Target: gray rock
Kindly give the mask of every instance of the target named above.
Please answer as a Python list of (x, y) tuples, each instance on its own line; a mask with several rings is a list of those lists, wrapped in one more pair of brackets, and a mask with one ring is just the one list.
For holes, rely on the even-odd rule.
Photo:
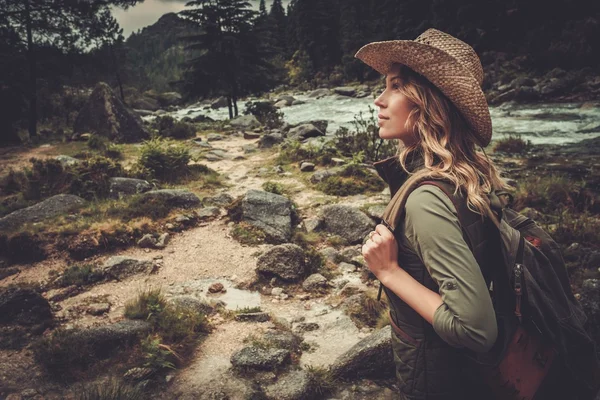
[[(318, 130), (324, 133), (326, 133), (328, 125), (328, 121), (326, 120), (310, 120), (312, 121), (307, 121), (306, 123), (314, 125)], [(332, 139), (327, 138), (330, 140)]]
[(167, 244), (170, 239), (170, 237), (169, 233), (162, 233), (158, 238), (156, 242), (155, 247), (160, 249), (166, 247)]
[(27, 223), (39, 222), (45, 220), (53, 218), (72, 211), (84, 205), (86, 201), (78, 196), (67, 194), (58, 194), (32, 206), (22, 209), (13, 212), (0, 219), (0, 231), (11, 231)]
[(327, 247), (321, 250), (320, 249), (320, 254), (324, 256), (326, 260), (334, 262), (337, 262), (340, 257), (341, 257), (339, 253), (335, 248), (331, 247)]
[(322, 275), (317, 273), (311, 275), (307, 278), (303, 282), (302, 286), (305, 291), (313, 291), (325, 288), (327, 287), (327, 279)]
[(251, 144), (242, 146), (242, 150), (244, 151), (244, 154), (249, 154), (254, 153), (258, 151), (257, 147), (254, 145), (249, 145)]
[(305, 255), (304, 251), (298, 246), (294, 244), (282, 244), (271, 248), (259, 257), (257, 261), (257, 267), (256, 271), (268, 277), (274, 275), (286, 281), (297, 281), (306, 273)]
[(160, 103), (164, 106), (171, 106), (178, 105), (182, 103), (183, 99), (182, 95), (176, 92), (163, 92), (158, 96), (159, 100)]
[(292, 205), (290, 200), (283, 196), (263, 191), (253, 190), (249, 190), (244, 197), (241, 203), (242, 220), (264, 231), (268, 236), (270, 241), (278, 243), (290, 241), (292, 234)]
[(47, 300), (38, 293), (30, 289), (26, 289), (17, 287), (0, 289), (0, 325), (16, 324), (28, 326), (35, 325), (43, 325), (51, 323), (53, 317), (50, 305)]
[(196, 216), (200, 219), (208, 219), (212, 218), (217, 217), (220, 215), (220, 209), (217, 207), (205, 207), (198, 210), (196, 210)]
[(310, 179), (311, 183), (315, 184), (319, 183), (325, 179), (326, 178), (337, 175), (338, 172), (339, 174), (339, 170), (333, 169), (329, 169), (327, 170), (320, 170), (316, 172), (312, 175)]
[(154, 248), (156, 243), (156, 241), (152, 235), (150, 234), (145, 234), (137, 243), (138, 246), (142, 248)]
[(128, 178), (118, 177), (114, 177), (108, 179), (109, 187), (109, 197), (115, 199), (119, 199), (127, 196), (146, 192), (152, 190), (153, 186), (145, 180)]
[(87, 313), (92, 315), (97, 316), (107, 313), (110, 309), (110, 304), (108, 303), (96, 303), (98, 304), (93, 304), (87, 307), (86, 310)]
[(284, 139), (281, 133), (271, 133), (271, 134), (267, 134), (262, 136), (259, 140), (258, 144), (258, 148), (270, 148), (277, 144), (282, 143)]
[(289, 331), (268, 331), (263, 335), (263, 339), (274, 347), (288, 350), (292, 351), (296, 351), (299, 347), (303, 340), (302, 337)]
[(276, 383), (266, 386), (264, 391), (265, 395), (268, 400), (305, 400), (314, 398), (315, 391), (314, 384), (310, 375), (305, 370), (294, 370), (281, 377), (278, 377)]
[(152, 269), (152, 261), (141, 260), (120, 256), (113, 256), (106, 261), (98, 270), (105, 277), (119, 280), (138, 273), (149, 273)]
[(352, 97), (356, 94), (356, 90), (354, 88), (350, 87), (337, 87), (333, 89), (334, 94), (335, 93), (344, 96), (348, 96)]
[(111, 354), (117, 350), (133, 342), (138, 338), (151, 332), (152, 326), (149, 322), (138, 320), (125, 320), (113, 324), (81, 329), (73, 329), (67, 333), (73, 343), (84, 344), (92, 350), (95, 355), (105, 357)]
[(323, 221), (323, 229), (328, 232), (339, 236), (351, 244), (356, 244), (361, 243), (366, 235), (375, 228), (375, 223), (365, 214), (356, 208), (350, 206), (337, 204), (325, 206), (321, 211), (321, 217)]
[(239, 116), (230, 121), (230, 123), (234, 128), (242, 130), (251, 130), (260, 127), (261, 125), (257, 118), (253, 115), (250, 114), (248, 115)]
[(380, 204), (376, 204), (378, 205), (373, 205), (368, 207), (366, 210), (367, 215), (368, 215), (372, 218), (380, 220), (381, 219), (386, 207), (386, 205)]
[(345, 262), (341, 262), (338, 266), (339, 270), (344, 273), (351, 273), (356, 271), (356, 266), (353, 264), (352, 264)]
[(210, 133), (207, 137), (207, 141), (211, 142), (212, 141), (220, 141), (224, 139), (224, 136), (220, 134), (214, 133)]
[(236, 315), (235, 318), (236, 321), (245, 322), (266, 322), (270, 320), (270, 316), (269, 313), (265, 312), (255, 312), (253, 313), (241, 313)]
[(79, 134), (87, 132), (94, 133), (107, 137), (113, 141), (118, 142), (137, 142), (150, 137), (150, 133), (145, 127), (139, 115), (136, 114), (125, 106), (121, 100), (106, 83), (100, 82), (96, 86), (83, 107), (79, 112), (75, 122), (73, 130), (75, 134)]
[(369, 378), (384, 378), (391, 377), (394, 373), (395, 369), (393, 360), (391, 344), (391, 330), (390, 326), (386, 326), (365, 338), (351, 348), (335, 360), (330, 369), (334, 376), (344, 379)]
[(171, 298), (169, 301), (176, 306), (186, 309), (195, 311), (200, 314), (209, 315), (213, 312), (214, 308), (209, 304), (193, 296), (182, 295)]
[(157, 190), (149, 191), (143, 194), (143, 200), (150, 200), (157, 199), (162, 200), (174, 208), (177, 207), (182, 207), (186, 208), (199, 206), (201, 202), (199, 198), (195, 194), (184, 189), (163, 189), (161, 190)]
[(294, 100), (291, 105), (293, 106), (298, 105), (305, 104), (305, 102), (301, 100)]
[(303, 162), (300, 167), (300, 170), (303, 172), (309, 172), (314, 171), (315, 167), (315, 164), (313, 163), (307, 162)]
[(232, 366), (240, 368), (249, 368), (263, 370), (273, 370), (290, 361), (290, 351), (283, 349), (263, 349), (255, 347), (246, 347), (234, 353), (233, 353), (230, 359)]
[(289, 130), (288, 135), (287, 133), (287, 138), (291, 140), (302, 140), (313, 137), (325, 136), (325, 133), (319, 130), (315, 125), (311, 124), (303, 124)]
[(218, 98), (210, 104), (210, 108), (215, 109), (217, 109), (223, 107), (227, 107), (228, 105), (227, 98), (225, 97), (220, 97)]
[(251, 140), (258, 139), (263, 135), (260, 133), (252, 133), (245, 131), (244, 130), (243, 135), (244, 139)]
[(321, 98), (326, 96), (331, 95), (331, 91), (329, 89), (323, 88), (318, 89), (314, 90), (308, 94), (308, 97), (313, 98)]
[(207, 205), (225, 207), (231, 204), (234, 200), (233, 196), (227, 193), (222, 193), (216, 196), (208, 197), (203, 198), (203, 203)]
[(280, 108), (287, 107), (289, 104), (284, 100), (280, 100), (274, 104), (274, 107)]
[(295, 100), (296, 99), (292, 96), (288, 95), (283, 95), (276, 99), (277, 102), (282, 102), (282, 100), (285, 104), (285, 106), (290, 106)]
[(55, 159), (59, 161), (63, 167), (68, 167), (73, 166), (78, 164), (82, 161), (81, 160), (68, 156), (64, 155), (60, 155), (55, 157)]
[(317, 231), (321, 228), (322, 224), (321, 220), (317, 218), (314, 218), (310, 219), (306, 219), (303, 221), (305, 229), (309, 233)]

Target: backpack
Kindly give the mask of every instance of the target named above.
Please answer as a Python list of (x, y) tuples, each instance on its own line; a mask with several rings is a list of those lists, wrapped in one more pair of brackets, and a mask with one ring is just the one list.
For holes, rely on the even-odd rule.
[[(498, 399), (543, 400), (551, 397), (556, 399), (555, 386), (568, 389), (568, 400), (593, 400), (600, 386), (600, 368), (594, 341), (585, 328), (587, 318), (581, 306), (572, 293), (567, 271), (558, 244), (534, 221), (508, 207), (513, 197), (506, 192), (497, 191), (489, 195), (491, 208), (498, 217), (497, 230), (501, 260), (492, 270), (482, 271), (490, 290), (498, 324), (498, 338), (493, 348), (487, 353), (467, 352), (467, 356), (477, 368)], [(479, 216), (468, 209), (466, 201), (455, 192), (453, 184), (440, 180), (421, 181), (417, 186), (429, 184), (439, 188), (453, 201), (461, 226), (468, 226), (468, 220)], [(388, 228), (397, 226), (406, 199), (393, 198), (384, 215), (383, 222)], [(470, 247), (470, 233), (463, 229), (463, 235)], [(503, 207), (501, 197), (510, 197)], [(388, 221), (393, 214), (395, 221)]]

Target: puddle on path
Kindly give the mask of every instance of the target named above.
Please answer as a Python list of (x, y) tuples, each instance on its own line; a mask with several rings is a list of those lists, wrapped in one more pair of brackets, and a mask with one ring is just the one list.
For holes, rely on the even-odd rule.
[[(208, 278), (199, 280), (189, 281), (177, 284), (169, 288), (167, 292), (169, 296), (189, 295), (208, 302), (221, 301), (225, 303), (225, 308), (229, 310), (234, 310), (244, 308), (257, 307), (261, 307), (261, 298), (258, 292), (235, 289), (235, 283), (226, 279), (220, 279)], [(208, 289), (210, 285), (218, 282), (224, 285), (225, 292), (214, 294), (208, 293)]]

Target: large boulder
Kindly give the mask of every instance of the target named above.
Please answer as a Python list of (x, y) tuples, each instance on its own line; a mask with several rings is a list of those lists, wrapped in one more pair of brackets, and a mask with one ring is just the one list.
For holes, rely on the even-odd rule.
[(314, 124), (303, 124), (289, 130), (288, 135), (287, 133), (287, 138), (291, 140), (302, 140), (313, 137), (325, 136), (325, 133), (317, 128)]
[(274, 370), (290, 361), (290, 351), (283, 349), (266, 349), (250, 346), (252, 347), (246, 347), (232, 354), (230, 361), (233, 366), (239, 368), (249, 368), (261, 370)]
[(132, 195), (146, 192), (152, 190), (153, 186), (145, 180), (129, 178), (118, 177), (114, 177), (108, 179), (109, 185), (109, 197), (115, 199), (119, 199), (128, 196)]
[(228, 102), (226, 97), (220, 97), (216, 99), (210, 104), (210, 108), (215, 109), (216, 109), (229, 106), (228, 105)]
[(8, 231), (13, 230), (24, 224), (42, 221), (70, 212), (84, 205), (86, 201), (78, 196), (67, 194), (60, 194), (49, 198), (39, 203), (29, 207), (15, 211), (0, 219), (0, 231)]
[(301, 247), (294, 244), (284, 244), (275, 246), (260, 256), (257, 261), (257, 267), (256, 271), (261, 274), (266, 275), (269, 277), (274, 275), (286, 281), (296, 281), (305, 275), (306, 269), (305, 254)]
[(113, 353), (116, 349), (121, 348), (136, 341), (139, 338), (151, 332), (152, 326), (149, 322), (137, 320), (124, 320), (113, 324), (81, 329), (75, 329), (67, 333), (73, 342), (90, 348), (95, 355), (99, 357), (106, 357)]
[(257, 118), (253, 115), (250, 114), (248, 115), (239, 116), (229, 121), (230, 125), (236, 129), (245, 130), (250, 130), (261, 127), (261, 125)]
[(337, 358), (330, 368), (331, 373), (336, 377), (344, 379), (353, 380), (360, 378), (389, 378), (393, 376), (395, 370), (392, 352), (391, 339), (391, 329), (389, 325), (377, 331), (376, 331), (356, 344), (345, 353)]
[(270, 241), (279, 243), (289, 241), (292, 235), (292, 205), (290, 200), (283, 196), (268, 192), (256, 190), (249, 190), (241, 201), (241, 220), (260, 229), (266, 233)]
[(259, 148), (270, 148), (277, 144), (282, 143), (284, 139), (282, 135), (279, 133), (270, 133), (272, 134), (267, 134), (260, 137), (258, 145)]
[(293, 370), (283, 376), (279, 377), (275, 383), (267, 386), (265, 389), (265, 395), (268, 400), (302, 400), (316, 398), (315, 387), (315, 383), (309, 374), (303, 370)]
[(184, 189), (163, 189), (159, 190), (155, 190), (146, 192), (142, 195), (144, 200), (158, 199), (163, 201), (173, 207), (180, 207), (189, 208), (201, 205), (200, 199), (193, 193)]
[(321, 211), (321, 218), (323, 222), (322, 230), (340, 236), (350, 244), (356, 244), (361, 243), (366, 235), (375, 228), (375, 222), (360, 210), (352, 206), (336, 204), (323, 207)]
[(8, 324), (31, 325), (43, 324), (52, 319), (52, 314), (50, 306), (47, 300), (43, 298), (40, 294), (30, 289), (14, 287), (6, 289), (0, 290), (0, 325)]
[(344, 96), (349, 96), (351, 97), (355, 95), (356, 93), (356, 89), (351, 87), (337, 87), (333, 89), (334, 93)]
[(176, 92), (164, 92), (159, 95), (158, 99), (162, 106), (169, 106), (178, 105), (182, 103), (183, 99), (182, 95)]
[(308, 97), (313, 98), (320, 98), (331, 95), (331, 91), (329, 89), (325, 88), (322, 88), (314, 90), (308, 94)]
[(74, 134), (80, 134), (88, 132), (104, 136), (116, 142), (137, 142), (150, 137), (149, 131), (145, 128), (141, 119), (137, 114), (125, 107), (121, 99), (116, 96), (112, 90), (106, 83), (100, 82), (96, 86), (86, 103), (80, 111), (76, 119), (74, 127)]
[(98, 271), (102, 276), (108, 279), (117, 279), (119, 280), (138, 273), (147, 273), (151, 272), (153, 265), (152, 261), (140, 260), (122, 256), (113, 256), (106, 261), (98, 270)]

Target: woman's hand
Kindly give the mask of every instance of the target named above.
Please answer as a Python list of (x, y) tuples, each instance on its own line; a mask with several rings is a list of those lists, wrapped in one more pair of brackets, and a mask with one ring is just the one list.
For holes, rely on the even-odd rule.
[(391, 274), (400, 268), (397, 262), (398, 256), (398, 247), (393, 233), (383, 225), (379, 223), (374, 231), (371, 232), (368, 239), (362, 247), (362, 253), (365, 260), (370, 271), (381, 281), (385, 280), (386, 276)]

